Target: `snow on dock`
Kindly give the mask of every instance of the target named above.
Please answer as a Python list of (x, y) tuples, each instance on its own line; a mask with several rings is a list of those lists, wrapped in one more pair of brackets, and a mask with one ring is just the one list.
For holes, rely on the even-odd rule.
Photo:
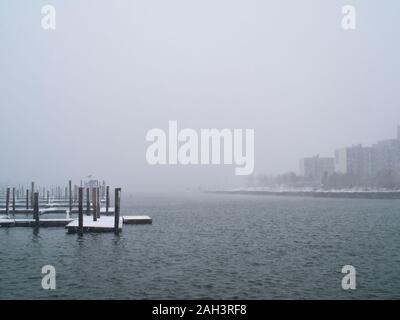
[(0, 220), (0, 227), (10, 227), (15, 226), (15, 224), (14, 219), (9, 219), (1, 217)]
[[(102, 216), (97, 221), (93, 221), (93, 216), (83, 216), (83, 223), (84, 231), (102, 232), (107, 231), (114, 231), (114, 216)], [(71, 233), (77, 232), (78, 226), (78, 219), (74, 218), (54, 218), (50, 219), (39, 219), (39, 227), (64, 227)], [(35, 219), (12, 219), (5, 216), (0, 216), (0, 227), (35, 227)], [(122, 224), (152, 224), (152, 218), (148, 216), (124, 216), (119, 219), (119, 229), (122, 229)]]
[[(105, 207), (101, 207), (100, 209), (100, 213), (102, 214), (114, 214), (115, 212), (114, 208), (108, 208), (108, 213), (107, 213), (107, 209)], [(71, 213), (75, 213), (74, 214), (79, 212), (79, 210), (74, 208), (73, 208), (71, 212)], [(84, 213), (86, 213), (86, 209), (83, 209)]]
[[(32, 227), (36, 226), (35, 224), (35, 220), (33, 219), (11, 219), (3, 218), (1, 219), (0, 220), (0, 227)], [(68, 224), (74, 220), (72, 219), (42, 219), (40, 220), (39, 221), (39, 227), (64, 227)]]
[[(93, 221), (93, 217), (89, 216), (83, 216), (83, 232), (114, 232), (114, 216), (102, 216), (95, 221)], [(68, 233), (77, 233), (79, 227), (78, 223), (78, 219), (75, 219), (66, 226)], [(118, 227), (121, 231), (123, 222), (122, 217), (119, 217), (119, 223)]]
[[(46, 207), (44, 208), (39, 210), (39, 214), (41, 215), (46, 214), (65, 214), (68, 212), (68, 208), (56, 207)], [(33, 209), (17, 209), (14, 211), (11, 209), (9, 209), (9, 213), (12, 215), (23, 214), (27, 215), (29, 214), (33, 214)], [(110, 208), (108, 209), (108, 213), (107, 212), (106, 208), (101, 207), (103, 208), (100, 209), (100, 213), (103, 214), (114, 214), (115, 212), (114, 208)], [(78, 209), (73, 208), (71, 212), (71, 213), (76, 214), (78, 213)], [(6, 209), (0, 209), (0, 214), (4, 214), (6, 213)], [(83, 211), (86, 213), (86, 210)]]
[[(67, 211), (67, 209), (57, 208), (43, 208), (45, 209), (40, 209), (39, 212), (40, 215), (45, 214), (65, 214)], [(29, 214), (33, 214), (33, 209), (16, 209), (15, 211), (11, 209), (9, 209), (9, 213), (12, 215), (23, 214), (27, 215)], [(5, 214), (6, 212), (6, 210), (4, 209), (0, 209), (0, 214)]]
[[(64, 188), (51, 186), (51, 190), (47, 190), (43, 187), (39, 192), (33, 181), (29, 188), (20, 187), (6, 188), (0, 188), (0, 227), (64, 227), (69, 233), (94, 232), (113, 232), (117, 235), (122, 229), (123, 224), (137, 225), (138, 224), (152, 224), (152, 217), (141, 215), (133, 215), (121, 216), (121, 188), (115, 188), (115, 192), (114, 207), (110, 207), (110, 191), (104, 180), (102, 185), (96, 180), (85, 184), (81, 180), (81, 186), (75, 185), (72, 189), (72, 181), (68, 180), (68, 186)], [(55, 214), (63, 214), (64, 218), (43, 218), (42, 216), (50, 213), (50, 217)], [(16, 217), (23, 214), (27, 217)], [(73, 219), (70, 215), (74, 215)]]
[(66, 209), (51, 207), (52, 208), (48, 208), (40, 209), (39, 212), (41, 214), (53, 214), (60, 213), (62, 214), (67, 213), (67, 209)]
[(148, 216), (144, 216), (123, 216), (123, 223), (126, 224), (152, 224), (152, 218)]

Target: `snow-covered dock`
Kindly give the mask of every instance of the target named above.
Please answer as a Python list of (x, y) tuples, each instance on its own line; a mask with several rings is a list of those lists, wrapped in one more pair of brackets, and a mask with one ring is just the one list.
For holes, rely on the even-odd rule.
[(15, 222), (14, 219), (10, 219), (0, 218), (0, 227), (11, 227), (15, 226)]
[[(44, 208), (39, 210), (39, 214), (41, 215), (44, 214), (66, 214), (68, 210), (69, 209), (55, 208)], [(9, 210), (9, 213), (12, 215), (24, 214), (25, 215), (32, 215), (33, 213), (33, 209), (16, 209), (15, 211), (13, 210)], [(0, 209), (0, 214), (6, 214), (6, 209)]]
[[(102, 214), (114, 214), (115, 212), (114, 208), (108, 208), (108, 213), (107, 213), (107, 209), (105, 207), (101, 207), (100, 209), (100, 213)], [(79, 210), (74, 208), (73, 208), (71, 212), (71, 213), (76, 214), (80, 211)], [(84, 210), (84, 212), (85, 214), (87, 210)]]
[[(65, 214), (69, 211), (68, 208), (54, 207), (46, 207), (44, 208), (39, 210), (39, 214), (41, 215), (46, 214)], [(32, 215), (33, 213), (33, 209), (17, 209), (14, 211), (9, 209), (9, 213), (12, 215), (22, 215), (20, 214), (28, 215)], [(102, 207), (100, 210), (101, 215), (102, 214), (109, 215), (116, 213), (115, 212), (114, 208), (108, 208), (108, 213), (106, 209), (107, 208)], [(71, 212), (73, 214), (78, 214), (78, 209), (73, 208)], [(6, 209), (0, 209), (0, 214), (6, 214)], [(86, 210), (84, 210), (84, 213), (86, 213)]]
[[(83, 223), (84, 231), (104, 232), (105, 231), (114, 231), (114, 216), (101, 216), (97, 221), (93, 221), (93, 216), (83, 216)], [(39, 227), (66, 227), (68, 231), (76, 232), (78, 227), (78, 218), (55, 218), (51, 219), (39, 219)], [(35, 219), (13, 219), (4, 217), (0, 217), (0, 227), (35, 227)], [(122, 229), (122, 224), (152, 224), (152, 218), (148, 216), (124, 216), (119, 219), (119, 228)]]
[(152, 224), (152, 218), (148, 216), (123, 216), (123, 223), (126, 224)]
[[(113, 232), (117, 235), (122, 229), (123, 224), (152, 224), (152, 219), (148, 216), (135, 216), (133, 215), (121, 216), (121, 188), (115, 188), (115, 195), (113, 208), (111, 203), (109, 186), (106, 186), (104, 180), (102, 187), (98, 181), (90, 181), (90, 183), (86, 183), (84, 188), (82, 180), (80, 187), (75, 184), (73, 192), (72, 187), (72, 182), (70, 179), (63, 198), (61, 186), (51, 188), (51, 192), (42, 188), (42, 192), (35, 190), (35, 183), (31, 182), (31, 188), (15, 187), (12, 188), (8, 187), (0, 191), (0, 227), (62, 227), (67, 229), (68, 233), (77, 233), (82, 234), (88, 232)], [(55, 214), (62, 214), (61, 218), (54, 218)], [(45, 214), (50, 214), (50, 218), (42, 218)], [(103, 202), (106, 206), (101, 206)], [(26, 215), (26, 217), (21, 217), (21, 215)], [(4, 202), (4, 208), (1, 206)]]
[[(113, 216), (103, 216), (95, 221), (93, 221), (93, 218), (89, 216), (83, 216), (83, 232), (114, 232), (114, 223), (115, 221)], [(78, 219), (73, 220), (73, 221), (66, 225), (66, 230), (67, 228), (68, 233), (77, 233), (79, 226)], [(119, 219), (118, 229), (122, 230), (123, 221), (121, 216)]]
[[(32, 227), (36, 226), (35, 220), (33, 219), (0, 219), (0, 227)], [(43, 219), (39, 220), (39, 227), (64, 227), (73, 221), (73, 219)]]

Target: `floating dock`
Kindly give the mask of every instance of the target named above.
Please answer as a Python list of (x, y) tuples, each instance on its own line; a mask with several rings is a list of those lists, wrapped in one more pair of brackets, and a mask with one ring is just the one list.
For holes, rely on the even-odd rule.
[(125, 224), (152, 224), (152, 218), (151, 218), (148, 216), (124, 216), (122, 217), (124, 225)]
[[(103, 216), (95, 221), (93, 221), (93, 217), (85, 216), (83, 219), (83, 232), (112, 232), (115, 230), (114, 225), (114, 221), (115, 223), (114, 217)], [(78, 223), (78, 219), (76, 219), (71, 222), (64, 227), (67, 229), (68, 233), (77, 233), (79, 227)], [(123, 219), (120, 216), (118, 226), (119, 230), (122, 230)]]
[[(93, 221), (93, 216), (83, 216), (83, 224), (84, 230), (89, 231), (96, 231), (97, 227), (101, 229), (100, 231), (110, 231), (114, 230), (114, 216), (103, 216), (96, 221)], [(68, 228), (73, 229), (78, 227), (78, 219), (66, 218), (56, 218), (52, 219), (39, 219), (39, 227), (64, 227)], [(0, 218), (0, 227), (35, 227), (36, 225), (34, 219), (14, 219)], [(122, 224), (152, 224), (152, 218), (148, 216), (124, 216), (120, 218), (121, 230), (122, 228)]]
[(42, 227), (64, 227), (73, 221), (75, 219), (43, 219), (39, 220), (39, 224), (37, 225), (36, 226), (36, 221), (33, 219), (0, 219), (0, 227), (33, 227), (37, 226)]
[[(50, 207), (50, 206), (39, 210), (39, 214), (41, 215), (46, 214), (66, 214), (69, 210), (68, 208), (56, 207)], [(32, 215), (33, 213), (33, 209), (16, 209), (15, 211), (13, 210), (9, 210), (10, 215)], [(114, 208), (108, 208), (108, 212), (106, 208), (103, 207), (100, 209), (100, 213), (105, 215), (114, 214), (115, 212)], [(80, 210), (73, 208), (71, 212), (73, 214), (77, 214)], [(0, 214), (6, 214), (6, 209), (0, 209)], [(86, 213), (86, 210), (84, 210), (84, 213)]]
[[(0, 227), (63, 227), (67, 229), (68, 233), (79, 233), (80, 235), (87, 232), (113, 232), (117, 234), (121, 231), (123, 224), (152, 224), (152, 219), (148, 216), (121, 216), (120, 212), (121, 192), (121, 188), (115, 188), (114, 206), (110, 207), (110, 187), (105, 184), (104, 180), (102, 186), (99, 181), (91, 180), (84, 186), (82, 180), (80, 187), (76, 185), (72, 189), (72, 181), (69, 180), (63, 196), (62, 191), (63, 187), (51, 187), (51, 190), (47, 190), (43, 187), (41, 191), (36, 188), (34, 182), (31, 183), (30, 189), (21, 187), (8, 187), (0, 189)], [(46, 214), (63, 214), (66, 218), (41, 218)], [(17, 215), (25, 215), (28, 217), (22, 218), (17, 218)], [(101, 206), (103, 202), (106, 206)]]

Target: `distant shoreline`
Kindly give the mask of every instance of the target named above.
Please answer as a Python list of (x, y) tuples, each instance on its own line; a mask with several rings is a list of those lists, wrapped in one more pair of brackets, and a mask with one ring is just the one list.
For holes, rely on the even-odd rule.
[(209, 190), (204, 193), (222, 194), (241, 195), (266, 195), (289, 196), (309, 197), (328, 198), (340, 198), (363, 199), (400, 199), (400, 191), (334, 191), (277, 191), (255, 190)]

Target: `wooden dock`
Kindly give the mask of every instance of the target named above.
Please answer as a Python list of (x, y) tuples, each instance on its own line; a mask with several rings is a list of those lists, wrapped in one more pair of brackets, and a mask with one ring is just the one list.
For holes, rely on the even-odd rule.
[[(35, 219), (0, 219), (0, 227), (33, 227), (37, 226), (36, 223)], [(39, 220), (39, 227), (64, 227), (73, 221), (75, 219), (43, 219)]]
[[(83, 219), (83, 226), (86, 231), (92, 231), (97, 228), (102, 229), (99, 231), (113, 231), (114, 225), (114, 217), (104, 216), (100, 219), (96, 221), (93, 221), (92, 217), (86, 216)], [(68, 231), (78, 227), (78, 219), (68, 218), (56, 218), (52, 219), (39, 219), (39, 227), (66, 227)], [(35, 219), (10, 219), (0, 218), (0, 227), (35, 227)], [(148, 216), (124, 216), (120, 218), (120, 229), (122, 229), (122, 224), (132, 225), (133, 224), (152, 224), (152, 218)]]
[(152, 224), (152, 218), (151, 218), (148, 216), (123, 216), (123, 223), (126, 224)]
[[(93, 221), (93, 218), (89, 216), (83, 216), (83, 232), (111, 232), (115, 231), (114, 224), (114, 217), (107, 216), (103, 216), (95, 221)], [(79, 228), (79, 223), (78, 219), (76, 219), (66, 225), (65, 227), (69, 233), (77, 233)], [(123, 219), (120, 216), (118, 226), (119, 230), (122, 230)]]
[[(117, 235), (122, 229), (123, 224), (137, 225), (140, 224), (152, 224), (152, 219), (148, 216), (120, 215), (121, 192), (121, 188), (115, 188), (114, 208), (110, 206), (110, 187), (106, 185), (104, 180), (102, 185), (97, 181), (90, 181), (90, 184), (85, 183), (85, 188), (81, 180), (81, 186), (73, 185), (70, 179), (68, 185), (64, 188), (60, 186), (48, 189), (35, 187), (35, 182), (31, 183), (30, 189), (25, 187), (8, 187), (0, 189), (0, 228), (11, 227), (62, 227), (66, 228), (68, 233), (78, 233), (80, 236), (87, 232), (113, 232)], [(46, 214), (63, 214), (66, 218), (41, 218)], [(17, 215), (26, 215), (27, 217), (22, 219), (17, 217)], [(75, 214), (74, 218), (70, 217)], [(101, 206), (104, 202), (105, 206)]]
[[(58, 207), (46, 207), (39, 210), (39, 214), (41, 215), (48, 214), (65, 214), (68, 212), (68, 208)], [(20, 209), (18, 208), (13, 211), (14, 210), (9, 210), (10, 215), (32, 215), (33, 213), (33, 209), (26, 209), (22, 208)], [(113, 215), (114, 213), (114, 208), (109, 208), (107, 213), (107, 209), (103, 207), (103, 208), (99, 209), (101, 214), (109, 215)], [(77, 214), (80, 210), (73, 208), (71, 212), (71, 214)], [(0, 209), (0, 215), (6, 214), (6, 209)]]

